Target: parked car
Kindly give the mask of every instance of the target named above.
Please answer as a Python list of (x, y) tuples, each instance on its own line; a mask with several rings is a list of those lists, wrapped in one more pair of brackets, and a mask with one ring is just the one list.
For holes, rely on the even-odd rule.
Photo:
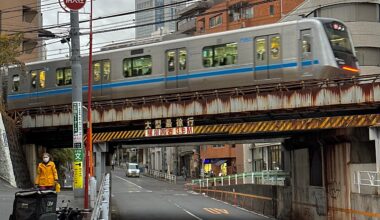
[(126, 166), (126, 175), (127, 177), (131, 177), (135, 176), (136, 177), (140, 177), (140, 172), (139, 165), (136, 163), (127, 163)]

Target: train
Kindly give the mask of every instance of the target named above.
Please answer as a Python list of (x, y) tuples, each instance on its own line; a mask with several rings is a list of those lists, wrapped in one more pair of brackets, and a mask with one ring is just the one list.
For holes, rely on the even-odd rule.
[[(123, 99), (208, 90), (293, 81), (315, 79), (332, 79), (353, 77), (360, 74), (358, 63), (349, 30), (345, 24), (338, 20), (326, 18), (306, 18), (295, 21), (245, 28), (223, 32), (194, 36), (99, 52), (93, 55), (92, 101), (99, 101)], [(69, 59), (57, 59), (53, 60), (28, 63), (25, 68), (9, 68), (6, 101), (8, 110), (18, 110), (42, 107), (70, 104), (72, 100), (72, 72)], [(88, 57), (81, 57), (83, 82), (83, 101), (86, 102), (87, 93)]]

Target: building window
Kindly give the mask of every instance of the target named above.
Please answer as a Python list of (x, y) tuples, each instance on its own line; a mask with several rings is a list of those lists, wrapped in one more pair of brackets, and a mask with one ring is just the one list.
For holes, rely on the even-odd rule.
[(237, 62), (237, 43), (231, 43), (227, 44), (220, 45), (205, 47), (203, 50), (202, 54), (203, 58), (203, 63), (204, 67), (212, 67), (228, 65), (236, 64)]
[(13, 75), (12, 82), (13, 80), (13, 85), (12, 90), (15, 92), (19, 91), (20, 80), (20, 76), (17, 74), (15, 75)]
[(240, 20), (241, 13), (240, 11), (241, 9), (237, 7), (233, 7), (235, 8), (231, 8), (228, 10), (229, 14), (229, 21), (231, 22)]
[(216, 16), (215, 16), (211, 18), (210, 17), (209, 24), (210, 28), (212, 28), (222, 24), (222, 15), (218, 15)]
[(61, 68), (56, 70), (56, 82), (57, 86), (71, 85), (72, 81), (72, 72), (71, 68)]
[(270, 15), (273, 16), (274, 14), (274, 5), (270, 5), (269, 10)]
[(26, 40), (22, 42), (22, 53), (27, 54), (31, 54), (36, 47), (37, 46), (37, 42), (29, 40)]
[(357, 52), (357, 57), (361, 66), (380, 66), (380, 48), (370, 47), (358, 47), (356, 48)]
[(243, 9), (243, 18), (245, 19), (249, 19), (254, 17), (254, 8), (252, 7), (247, 8)]
[(31, 23), (37, 14), (37, 11), (36, 10), (32, 10), (30, 7), (24, 6), (23, 7), (22, 14), (22, 18), (23, 22)]
[(205, 18), (203, 18), (199, 20), (198, 23), (199, 33), (203, 33), (205, 30)]
[(127, 58), (123, 60), (123, 73), (124, 77), (133, 77), (145, 75), (150, 75), (152, 72), (152, 60), (151, 56), (147, 55), (149, 56), (136, 57), (132, 58)]

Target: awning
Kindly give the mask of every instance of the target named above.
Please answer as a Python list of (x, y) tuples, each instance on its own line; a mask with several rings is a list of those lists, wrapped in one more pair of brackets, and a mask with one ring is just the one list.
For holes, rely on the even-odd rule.
[(219, 160), (215, 163), (213, 163), (217, 166), (219, 166), (226, 162), (228, 160)]

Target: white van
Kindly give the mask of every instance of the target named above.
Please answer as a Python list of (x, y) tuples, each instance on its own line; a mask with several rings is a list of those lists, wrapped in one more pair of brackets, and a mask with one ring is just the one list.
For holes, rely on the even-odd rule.
[(135, 176), (136, 177), (140, 177), (140, 173), (139, 166), (137, 163), (127, 163), (126, 166), (126, 175), (127, 177), (131, 177)]

